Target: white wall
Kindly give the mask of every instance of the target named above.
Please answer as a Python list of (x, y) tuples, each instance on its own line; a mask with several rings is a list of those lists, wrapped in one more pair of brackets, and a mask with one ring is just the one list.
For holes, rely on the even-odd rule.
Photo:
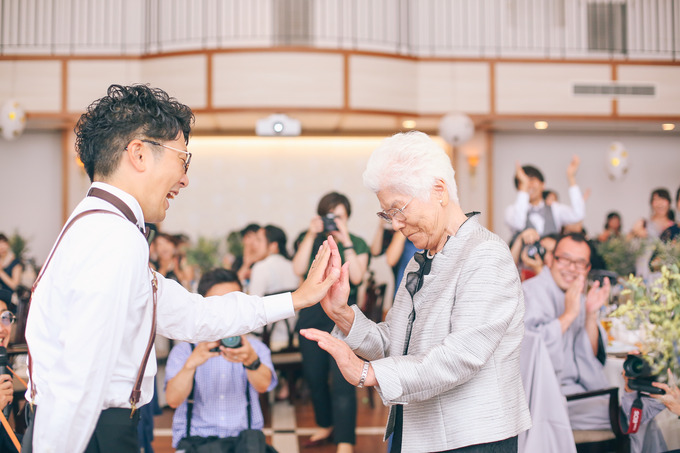
[[(651, 191), (658, 187), (666, 187), (674, 197), (680, 183), (680, 138), (655, 135), (597, 134), (548, 134), (538, 133), (496, 133), (494, 137), (494, 163), (493, 167), (494, 189), (494, 230), (504, 238), (509, 239), (510, 231), (504, 224), (504, 208), (512, 203), (516, 194), (513, 183), (515, 162), (519, 161), (522, 165), (531, 164), (543, 171), (547, 188), (556, 190), (563, 202), (568, 202), (566, 169), (574, 153), (581, 157), (581, 166), (577, 175), (577, 181), (583, 190), (590, 188), (592, 192), (586, 204), (587, 213), (584, 225), (589, 234), (598, 234), (602, 230), (606, 213), (612, 210), (618, 211), (622, 216), (624, 230), (629, 230), (636, 219), (649, 215), (649, 199)], [(629, 153), (629, 172), (622, 180), (610, 181), (606, 168), (608, 146), (614, 141), (620, 141)]]
[(266, 138), (193, 137), (188, 146), (193, 155), (189, 174), (190, 184), (171, 205), (166, 218), (160, 228), (171, 233), (185, 232), (195, 239), (199, 235), (223, 240), (230, 231), (239, 230), (251, 222), (263, 224), (271, 223), (281, 227), (288, 235), (289, 247), (300, 232), (307, 229), (322, 195), (331, 191), (337, 191), (346, 195), (351, 200), (352, 213), (349, 223), (350, 231), (362, 237), (369, 243), (378, 224), (375, 214), (379, 209), (377, 198), (363, 186), (361, 177), (369, 155), (383, 137), (350, 138), (305, 137), (299, 138), (272, 137)]
[(62, 225), (61, 213), (62, 201), (61, 190), (62, 178), (61, 155), (61, 132), (31, 132), (24, 134), (14, 141), (0, 140), (0, 179), (2, 186), (2, 195), (0, 195), (0, 231), (8, 235), (18, 232), (29, 240), (29, 256), (37, 256), (39, 263), (45, 258)]

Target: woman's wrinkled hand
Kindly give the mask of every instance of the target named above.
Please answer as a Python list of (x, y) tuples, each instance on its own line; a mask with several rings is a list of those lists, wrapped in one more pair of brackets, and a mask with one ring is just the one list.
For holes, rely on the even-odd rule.
[[(365, 361), (357, 356), (344, 341), (334, 337), (328, 333), (317, 329), (302, 329), (299, 333), (309, 340), (316, 341), (320, 348), (329, 353), (335, 360), (343, 376), (347, 382), (355, 386), (359, 384), (363, 370)], [(375, 380), (371, 369), (369, 367), (369, 374), (364, 382), (365, 386), (375, 385)]]

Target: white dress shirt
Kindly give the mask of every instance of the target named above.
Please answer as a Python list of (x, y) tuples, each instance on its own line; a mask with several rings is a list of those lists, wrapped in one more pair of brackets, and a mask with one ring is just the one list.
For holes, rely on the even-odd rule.
[[(556, 202), (552, 203), (550, 207), (558, 233), (564, 225), (575, 223), (583, 220), (585, 216), (585, 201), (579, 187), (576, 185), (569, 187), (568, 192), (571, 204), (572, 206)], [(507, 225), (512, 231), (513, 235), (526, 229), (527, 217), (532, 206), (530, 205), (528, 192), (518, 190), (515, 202), (506, 208), (505, 217), (505, 221)], [(544, 226), (545, 220), (537, 213), (531, 215), (531, 220), (537, 231), (541, 237), (544, 233)], [(542, 200), (535, 208), (539, 208), (545, 206)]]
[[(275, 294), (284, 291), (289, 291), (297, 289), (300, 284), (300, 278), (294, 271), (292, 262), (279, 254), (271, 254), (262, 260), (254, 264), (252, 268), (248, 291), (251, 295), (262, 296), (269, 294)], [(291, 320), (288, 326), (285, 322), (279, 322), (269, 327), (272, 328), (269, 347), (275, 351), (279, 350), (288, 346), (290, 332), (287, 327), (294, 328), (295, 324), (295, 320)]]
[[(95, 182), (93, 186), (114, 194), (130, 207), (138, 220), (137, 227), (122, 216), (98, 213), (85, 216), (74, 223), (61, 242), (33, 297), (26, 330), (26, 337), (34, 363), (32, 374), (37, 390), (35, 401), (39, 409), (36, 414), (33, 441), (33, 452), (81, 452), (86, 448), (101, 411), (108, 408), (130, 408), (129, 398), (150, 335), (153, 309), (148, 245), (139, 228), (144, 226), (143, 211), (134, 197), (110, 185)], [(179, 284), (156, 273), (158, 281), (157, 334), (183, 341), (203, 342), (246, 333), (267, 323), (294, 315), (291, 294), (262, 298), (236, 293), (206, 298), (190, 293)], [(142, 382), (140, 406), (152, 400), (156, 363), (155, 350), (152, 349)], [(85, 210), (100, 209), (118, 212), (110, 203), (95, 197), (86, 197), (74, 210), (72, 217)], [(30, 400), (30, 385), (25, 397)]]

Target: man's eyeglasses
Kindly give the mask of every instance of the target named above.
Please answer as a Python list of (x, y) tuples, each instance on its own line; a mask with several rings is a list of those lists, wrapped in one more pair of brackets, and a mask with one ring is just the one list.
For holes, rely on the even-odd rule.
[(393, 219), (400, 221), (405, 221), (406, 217), (403, 211), (410, 203), (415, 197), (413, 197), (401, 208), (394, 208), (377, 212), (377, 216), (388, 223), (392, 223)]
[(582, 259), (576, 260), (563, 256), (559, 256), (555, 255), (554, 258), (557, 262), (559, 264), (564, 267), (568, 267), (574, 265), (577, 270), (586, 270), (590, 266), (590, 262)]
[(15, 321), (16, 317), (12, 312), (8, 311), (5, 311), (0, 314), (0, 323), (5, 326), (8, 327), (12, 325)]
[(184, 170), (186, 175), (188, 171), (192, 155), (192, 153), (187, 151), (175, 148), (155, 141), (145, 139), (141, 139), (141, 141), (154, 145), (159, 146), (179, 152), (187, 155), (187, 159), (183, 161)]

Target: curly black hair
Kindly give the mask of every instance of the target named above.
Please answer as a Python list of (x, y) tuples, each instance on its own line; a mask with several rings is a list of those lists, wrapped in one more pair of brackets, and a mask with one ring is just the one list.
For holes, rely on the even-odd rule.
[(76, 136), (76, 150), (91, 181), (95, 176), (106, 177), (110, 175), (117, 169), (122, 152), (129, 142), (136, 138), (148, 138), (158, 140), (175, 140), (182, 131), (187, 142), (194, 120), (194, 115), (189, 107), (170, 97), (165, 91), (142, 84), (127, 86), (114, 84), (109, 87), (106, 96), (92, 103), (80, 118), (74, 129)]

